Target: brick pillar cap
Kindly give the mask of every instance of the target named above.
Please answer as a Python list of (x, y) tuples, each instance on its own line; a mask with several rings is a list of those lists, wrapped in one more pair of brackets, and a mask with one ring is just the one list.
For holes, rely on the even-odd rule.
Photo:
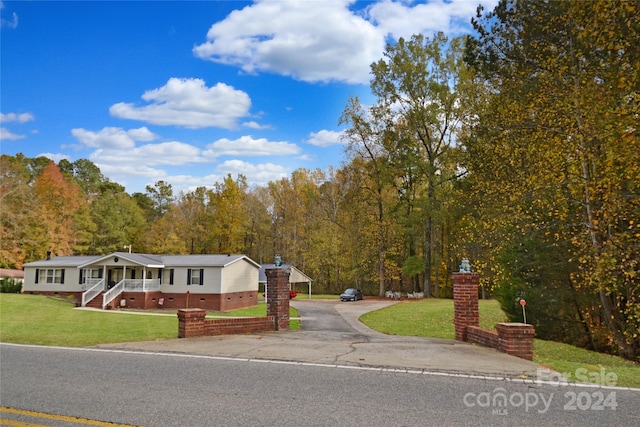
[(497, 325), (511, 326), (516, 327), (532, 327), (533, 329), (533, 325), (524, 323), (514, 322), (499, 322), (501, 323), (497, 323)]

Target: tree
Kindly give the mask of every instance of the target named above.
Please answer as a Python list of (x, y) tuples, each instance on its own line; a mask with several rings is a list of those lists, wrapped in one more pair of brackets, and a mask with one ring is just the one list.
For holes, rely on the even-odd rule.
[(130, 245), (138, 251), (142, 248), (139, 240), (147, 225), (145, 220), (144, 213), (132, 197), (117, 189), (103, 189), (100, 195), (91, 205), (91, 212), (95, 229), (92, 233), (92, 239), (91, 252), (95, 254), (105, 254), (122, 250), (126, 245)]
[(385, 255), (388, 247), (387, 230), (389, 230), (388, 215), (388, 209), (385, 205), (385, 193), (391, 189), (394, 177), (389, 162), (388, 141), (391, 134), (388, 129), (388, 123), (386, 119), (386, 109), (382, 106), (374, 106), (367, 110), (361, 106), (358, 97), (350, 99), (340, 118), (340, 124), (345, 124), (351, 126), (344, 132), (348, 144), (345, 151), (352, 160), (351, 165), (361, 169), (365, 175), (364, 179), (360, 180), (362, 190), (369, 195), (371, 203), (364, 212), (375, 212), (375, 242), (377, 257), (378, 281), (378, 296), (383, 296), (386, 288)]
[(209, 191), (210, 213), (208, 226), (213, 242), (213, 250), (218, 253), (241, 253), (244, 251), (245, 227), (248, 223), (248, 218), (245, 200), (245, 196), (247, 188), (246, 179), (243, 175), (239, 175), (235, 181), (230, 174), (225, 177), (223, 183), (216, 183), (213, 190)]
[[(36, 200), (36, 207), (40, 226), (30, 231), (32, 236), (37, 240), (37, 247), (33, 248), (34, 255), (43, 258), (49, 250), (58, 255), (73, 255), (77, 250), (81, 252), (83, 247), (87, 244), (85, 231), (89, 228), (91, 223), (80, 188), (74, 183), (66, 180), (57, 165), (51, 161), (33, 183), (33, 190)], [(79, 228), (78, 224), (84, 224), (85, 228)]]
[[(86, 159), (78, 159), (72, 163), (65, 159), (62, 159), (59, 163), (60, 170), (64, 173), (66, 173), (73, 178), (83, 191), (86, 196), (88, 201), (91, 202), (101, 194), (103, 184), (109, 183), (109, 180), (105, 178), (98, 167), (92, 162)], [(120, 186), (123, 192), (125, 189)]]
[(638, 3), (619, 1), (515, 2), (502, 0), (493, 11), (483, 16), (480, 8), (474, 23), (479, 37), (469, 40), (466, 58), (479, 72), (493, 93), (468, 143), (469, 165), (478, 192), (486, 194), (489, 210), (501, 206), (509, 219), (496, 227), (501, 234), (518, 233), (523, 236), (546, 233), (553, 237), (552, 248), (571, 243), (562, 263), (573, 292), (596, 295), (600, 304), (592, 309), (582, 306), (578, 310), (588, 330), (604, 324), (620, 355), (634, 360), (640, 356), (640, 302), (638, 228), (640, 216), (640, 141), (637, 134), (637, 123), (640, 113), (638, 89), (640, 85), (640, 48), (638, 44)]
[[(450, 40), (441, 32), (430, 38), (415, 34), (408, 42), (402, 38), (395, 44), (388, 44), (383, 58), (371, 66), (372, 73), (371, 90), (378, 100), (372, 114), (384, 127), (384, 133), (376, 132), (383, 137), (381, 142), (387, 155), (388, 170), (395, 174), (391, 180), (398, 188), (401, 199), (405, 206), (408, 230), (415, 229), (413, 219), (418, 212), (422, 213), (424, 240), (423, 254), (425, 262), (424, 281), (425, 295), (430, 296), (432, 291), (433, 257), (437, 252), (435, 233), (438, 229), (435, 219), (442, 216), (441, 202), (438, 196), (438, 187), (456, 178), (458, 172), (447, 158), (453, 146), (457, 144), (460, 124), (467, 114), (462, 94), (469, 83), (469, 77), (463, 58), (462, 39), (457, 38)], [(414, 233), (409, 233), (409, 257), (415, 256)]]
[(35, 206), (32, 189), (29, 185), (30, 178), (29, 169), (17, 158), (2, 154), (0, 158), (0, 236), (0, 267), (5, 268), (20, 268), (27, 257), (29, 249), (26, 244), (29, 237), (27, 232), (35, 222), (33, 215)]
[(145, 187), (147, 196), (153, 203), (153, 208), (155, 216), (155, 219), (159, 219), (168, 211), (174, 200), (172, 185), (162, 180), (156, 182), (153, 186), (148, 185)]

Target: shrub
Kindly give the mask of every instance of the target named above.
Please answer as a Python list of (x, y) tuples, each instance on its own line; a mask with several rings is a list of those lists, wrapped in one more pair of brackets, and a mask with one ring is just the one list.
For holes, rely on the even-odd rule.
[(20, 293), (22, 289), (22, 282), (16, 280), (12, 278), (2, 278), (0, 281), (0, 293)]

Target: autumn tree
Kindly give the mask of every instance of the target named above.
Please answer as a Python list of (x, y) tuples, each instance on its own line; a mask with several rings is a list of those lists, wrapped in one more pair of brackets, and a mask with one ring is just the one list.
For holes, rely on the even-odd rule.
[[(424, 266), (423, 277), (425, 295), (430, 296), (432, 292), (434, 265), (438, 265), (438, 254), (442, 252), (436, 243), (445, 239), (440, 234), (446, 213), (441, 207), (451, 192), (445, 185), (458, 178), (457, 165), (449, 159), (451, 150), (457, 145), (460, 123), (468, 113), (462, 94), (469, 83), (469, 75), (463, 59), (462, 39), (449, 39), (441, 32), (431, 38), (416, 34), (408, 41), (402, 38), (396, 44), (388, 44), (383, 58), (371, 66), (372, 77), (371, 90), (377, 98), (375, 105), (364, 112), (355, 99), (350, 100), (342, 116), (341, 123), (350, 125), (346, 132), (351, 152), (367, 160), (377, 195), (379, 235), (380, 294), (384, 294), (384, 275), (383, 266), (386, 262), (392, 278), (397, 264), (403, 265), (409, 260), (403, 271), (415, 277), (418, 267)], [(382, 236), (399, 220), (404, 227), (404, 250), (399, 248), (397, 239)], [(397, 193), (395, 205), (389, 205), (386, 213), (381, 204), (384, 189), (392, 187)], [(425, 263), (417, 263), (414, 259), (421, 251)], [(404, 261), (389, 262), (389, 257), (403, 257)], [(419, 289), (419, 282), (413, 281), (412, 289)], [(439, 289), (437, 282), (433, 293)], [(436, 279), (439, 270), (435, 267)]]
[(389, 215), (389, 207), (384, 203), (388, 198), (386, 193), (393, 190), (393, 181), (395, 177), (389, 162), (389, 144), (393, 137), (392, 133), (389, 129), (390, 124), (387, 119), (387, 111), (384, 105), (367, 108), (363, 107), (357, 97), (352, 97), (348, 102), (338, 123), (349, 126), (344, 132), (346, 143), (345, 153), (351, 161), (350, 167), (355, 167), (359, 169), (352, 177), (358, 176), (360, 171), (365, 175), (359, 177), (359, 189), (365, 197), (361, 202), (370, 202), (361, 213), (371, 215), (373, 219), (371, 223), (375, 228), (372, 241), (376, 249), (378, 292), (379, 296), (383, 296), (388, 285), (385, 268), (386, 253), (389, 246), (387, 232), (390, 228)]
[[(563, 289), (571, 289), (557, 306), (561, 310), (573, 306), (576, 319), (593, 342), (600, 324), (604, 325), (619, 354), (632, 360), (640, 357), (640, 286), (639, 282), (640, 236), (640, 141), (636, 132), (640, 110), (640, 52), (637, 2), (615, 1), (518, 2), (502, 0), (494, 10), (484, 15), (482, 8), (473, 22), (479, 36), (469, 40), (467, 60), (480, 74), (493, 93), (467, 144), (470, 156), (468, 164), (477, 194), (483, 194), (487, 214), (499, 208), (505, 220), (494, 222), (492, 228), (506, 245), (497, 245), (495, 252), (497, 261), (517, 248), (520, 259), (529, 259), (526, 274), (518, 274), (526, 290), (534, 291), (536, 272), (555, 264), (555, 270), (562, 273)], [(506, 259), (501, 262), (506, 282), (514, 277), (518, 267)], [(554, 257), (523, 257), (523, 249), (528, 247), (529, 253), (545, 251)], [(597, 298), (592, 307), (588, 304), (589, 294)]]
[(222, 183), (215, 183), (213, 190), (209, 190), (209, 205), (208, 229), (211, 239), (211, 248), (216, 253), (244, 253), (245, 228), (248, 223), (248, 219), (245, 198), (247, 187), (246, 178), (240, 174), (235, 181), (229, 173), (224, 179)]
[(272, 205), (268, 187), (255, 187), (247, 190), (245, 201), (247, 212), (247, 221), (244, 245), (246, 253), (249, 257), (260, 263), (267, 263), (272, 261), (275, 255), (273, 247), (273, 233), (270, 209)]
[(31, 186), (29, 185), (30, 177), (29, 169), (17, 158), (3, 154), (0, 158), (0, 236), (0, 265), (4, 268), (20, 268), (34, 245), (30, 245), (28, 241), (31, 239), (29, 232), (38, 221), (33, 215), (35, 208), (35, 203)]
[(36, 229), (30, 231), (32, 236), (37, 240), (37, 246), (33, 250), (36, 256), (43, 259), (48, 250), (57, 255), (72, 255), (77, 252), (82, 252), (82, 247), (87, 245), (87, 232), (91, 222), (80, 188), (73, 182), (65, 179), (59, 168), (54, 162), (50, 162), (36, 179), (33, 184), (33, 190), (36, 201), (38, 218), (40, 222)]

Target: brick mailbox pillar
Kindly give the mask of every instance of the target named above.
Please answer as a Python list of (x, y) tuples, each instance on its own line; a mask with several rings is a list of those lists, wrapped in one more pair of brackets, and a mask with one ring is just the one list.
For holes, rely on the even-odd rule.
[(532, 325), (521, 323), (497, 323), (495, 326), (499, 337), (498, 342), (499, 350), (505, 353), (528, 360), (533, 360), (533, 345), (535, 334), (535, 329)]
[(274, 318), (276, 331), (289, 329), (289, 312), (290, 300), (289, 279), (290, 271), (279, 268), (272, 269), (266, 269), (265, 272), (267, 279), (266, 289), (267, 303), (267, 316), (273, 316)]
[(467, 341), (467, 326), (479, 326), (478, 295), (479, 277), (479, 273), (463, 272), (452, 274), (453, 287), (454, 311), (455, 339), (461, 341)]
[(179, 329), (179, 338), (187, 338), (205, 336), (205, 322), (206, 310), (195, 308), (178, 309)]

